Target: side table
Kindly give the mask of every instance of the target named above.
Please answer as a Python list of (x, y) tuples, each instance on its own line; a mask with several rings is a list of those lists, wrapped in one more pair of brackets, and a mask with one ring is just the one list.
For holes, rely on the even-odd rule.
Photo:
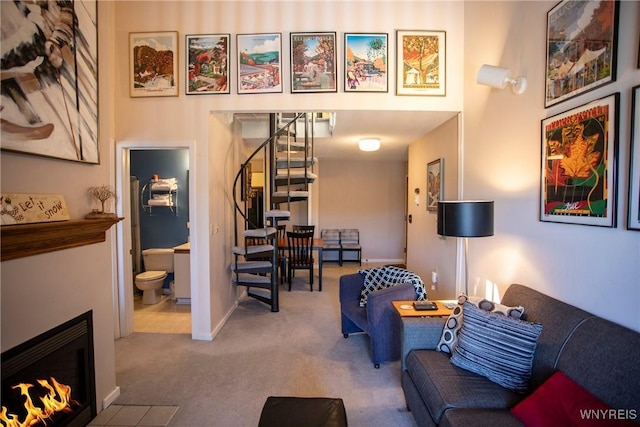
[(439, 309), (435, 310), (415, 310), (413, 306), (413, 301), (392, 301), (394, 308), (401, 317), (440, 317), (444, 316), (448, 317), (452, 313), (452, 309), (446, 308), (443, 303), (457, 303), (457, 301), (441, 300), (434, 301)]

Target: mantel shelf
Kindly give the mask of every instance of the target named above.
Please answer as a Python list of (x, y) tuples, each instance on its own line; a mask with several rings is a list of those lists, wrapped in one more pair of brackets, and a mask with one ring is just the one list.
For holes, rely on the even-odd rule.
[(1, 252), (1, 261), (5, 261), (50, 252), (102, 242), (106, 241), (106, 230), (124, 218), (115, 217), (109, 218), (73, 220), (56, 222), (0, 226)]

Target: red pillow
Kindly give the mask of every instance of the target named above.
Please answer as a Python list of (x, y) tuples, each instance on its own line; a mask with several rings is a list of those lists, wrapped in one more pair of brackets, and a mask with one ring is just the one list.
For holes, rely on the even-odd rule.
[(638, 425), (629, 420), (637, 416), (633, 410), (613, 409), (586, 390), (562, 372), (557, 371), (529, 396), (511, 409), (511, 413), (528, 427), (569, 426), (577, 426), (602, 427), (611, 426)]

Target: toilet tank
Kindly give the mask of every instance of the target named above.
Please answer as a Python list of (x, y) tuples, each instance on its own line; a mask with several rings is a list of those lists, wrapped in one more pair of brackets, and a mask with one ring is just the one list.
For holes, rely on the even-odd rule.
[(145, 271), (160, 271), (173, 272), (174, 250), (169, 248), (150, 248), (142, 251)]

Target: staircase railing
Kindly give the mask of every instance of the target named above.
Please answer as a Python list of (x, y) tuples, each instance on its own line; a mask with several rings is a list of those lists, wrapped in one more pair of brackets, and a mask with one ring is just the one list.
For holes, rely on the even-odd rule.
[(289, 132), (289, 128), (300, 118), (306, 116), (306, 113), (299, 113), (289, 122), (276, 131), (256, 148), (242, 164), (234, 180), (233, 187), (233, 192), (234, 208), (237, 213), (234, 217), (234, 244), (238, 245), (238, 213), (244, 221), (245, 229), (249, 226), (257, 227), (257, 225), (251, 221), (246, 212), (246, 199), (245, 202), (245, 210), (242, 209), (238, 200), (238, 193), (237, 188), (239, 181), (241, 184), (241, 189), (244, 194), (246, 194), (247, 181), (243, 178), (246, 176), (246, 170), (251, 162), (259, 152), (269, 146), (273, 141), (279, 137), (280, 133), (284, 131)]

